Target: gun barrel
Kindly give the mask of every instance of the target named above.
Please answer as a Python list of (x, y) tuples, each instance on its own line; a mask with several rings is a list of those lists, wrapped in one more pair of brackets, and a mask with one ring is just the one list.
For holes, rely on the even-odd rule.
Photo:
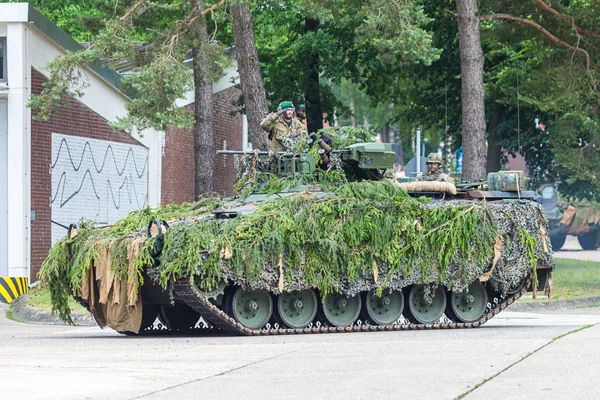
[(319, 139), (318, 141), (317, 139), (317, 144), (324, 150), (328, 153), (332, 150), (331, 146), (324, 140), (323, 139)]
[(346, 154), (350, 154), (351, 152), (351, 150), (347, 149), (333, 149), (329, 152), (331, 153)]
[(322, 148), (318, 150), (318, 153), (322, 162), (326, 165), (329, 163), (329, 158), (327, 155), (326, 150)]
[[(230, 150), (217, 150), (216, 153), (219, 154), (234, 154), (243, 155), (245, 154), (250, 155), (254, 154), (254, 151)], [(268, 155), (269, 153), (270, 152), (264, 151), (258, 151), (259, 156), (260, 155)], [(271, 152), (274, 153), (284, 153), (282, 152)]]

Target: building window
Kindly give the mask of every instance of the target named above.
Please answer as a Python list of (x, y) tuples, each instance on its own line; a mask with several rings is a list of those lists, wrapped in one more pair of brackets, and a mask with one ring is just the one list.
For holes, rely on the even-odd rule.
[(0, 37), (0, 82), (6, 82), (7, 78), (7, 74), (6, 57), (7, 54), (6, 49), (6, 38), (4, 37)]

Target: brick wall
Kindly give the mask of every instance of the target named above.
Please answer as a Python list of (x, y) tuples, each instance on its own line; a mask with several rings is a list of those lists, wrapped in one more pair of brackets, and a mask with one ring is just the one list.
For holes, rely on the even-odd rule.
[[(70, 99), (60, 110), (58, 114), (47, 121), (31, 120), (31, 209), (35, 211), (35, 220), (31, 224), (31, 280), (35, 281), (42, 262), (46, 257), (51, 246), (51, 214), (50, 201), (52, 194), (52, 187), (50, 171), (52, 150), (52, 133), (56, 133), (140, 145), (138, 141), (127, 135), (116, 132), (109, 126), (107, 121), (82, 103), (74, 99)], [(40, 72), (32, 68), (32, 93), (39, 94), (46, 79)]]
[[(161, 203), (181, 203), (187, 201), (194, 201), (194, 141), (192, 131), (171, 127), (166, 132), (164, 154), (162, 164), (162, 186)], [(240, 89), (232, 87), (213, 95), (214, 138), (215, 149), (242, 150), (242, 117), (239, 113), (232, 117), (229, 113), (237, 108), (232, 104), (240, 97)], [(221, 195), (233, 195), (233, 184), (235, 179), (238, 156), (228, 155), (215, 155), (215, 164), (216, 172), (215, 191)]]
[[(173, 203), (180, 204), (184, 202), (193, 202), (195, 195), (194, 173), (195, 169), (194, 142), (193, 133), (187, 130), (171, 126), (167, 130), (165, 137), (165, 146), (163, 150), (161, 186), (161, 203), (166, 204)], [(192, 111), (193, 104), (185, 108)]]
[[(239, 99), (241, 92), (239, 88), (231, 87), (213, 96), (214, 136), (214, 142), (216, 150), (242, 150), (242, 137), (243, 133), (242, 120), (242, 116), (238, 113), (232, 117), (229, 113), (237, 108), (232, 104)], [(236, 176), (237, 160), (240, 156), (232, 155), (216, 155), (215, 162), (216, 174), (215, 190), (218, 194), (227, 196), (233, 194), (233, 186)]]
[[(47, 121), (31, 121), (31, 209), (35, 211), (35, 219), (31, 226), (31, 279), (35, 280), (42, 262), (46, 257), (51, 246), (51, 214), (50, 201), (52, 194), (52, 187), (50, 171), (52, 148), (52, 133), (56, 133), (140, 145), (138, 141), (127, 135), (119, 133), (110, 128), (107, 121), (85, 105), (75, 99), (70, 99), (59, 111), (58, 115)], [(194, 145), (192, 132), (172, 127), (167, 130), (162, 168), (162, 203), (180, 203), (194, 200)], [(231, 104), (239, 98), (240, 90), (233, 87), (214, 95), (214, 141), (216, 149), (223, 149), (225, 140), (227, 150), (242, 150), (242, 115), (230, 116), (230, 112), (236, 108)], [(215, 157), (216, 173), (215, 191), (222, 195), (232, 195), (238, 156), (226, 155), (219, 155)], [(32, 68), (32, 93), (39, 94), (46, 79), (40, 72)]]

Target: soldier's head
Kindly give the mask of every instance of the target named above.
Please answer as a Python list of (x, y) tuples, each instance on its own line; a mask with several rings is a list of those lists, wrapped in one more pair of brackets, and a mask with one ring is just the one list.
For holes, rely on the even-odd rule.
[(306, 106), (303, 104), (301, 104), (296, 111), (296, 116), (301, 120), (307, 119), (306, 118)]
[(284, 119), (289, 120), (293, 118), (295, 111), (294, 104), (290, 101), (285, 101), (279, 104), (278, 111), (280, 112)]
[(436, 153), (431, 153), (426, 157), (426, 162), (427, 168), (430, 173), (434, 173), (438, 171), (441, 168), (442, 164), (442, 159), (440, 155)]

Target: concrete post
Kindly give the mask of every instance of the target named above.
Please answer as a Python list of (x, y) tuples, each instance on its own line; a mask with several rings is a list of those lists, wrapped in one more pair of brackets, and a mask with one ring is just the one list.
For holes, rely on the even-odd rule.
[(27, 105), (30, 89), (27, 56), (27, 28), (24, 23), (7, 23), (7, 49), (11, 49), (7, 58), (7, 80), (9, 88), (8, 97), (8, 132), (7, 141), (8, 155), (7, 159), (8, 169), (8, 227), (9, 231), (8, 240), (8, 276), (29, 276), (30, 218), (30, 128), (29, 120), (30, 112)]
[(421, 165), (420, 161), (421, 157), (421, 133), (420, 128), (417, 128), (416, 133), (416, 154), (415, 158), (416, 162), (416, 170), (417, 176), (421, 171)]

